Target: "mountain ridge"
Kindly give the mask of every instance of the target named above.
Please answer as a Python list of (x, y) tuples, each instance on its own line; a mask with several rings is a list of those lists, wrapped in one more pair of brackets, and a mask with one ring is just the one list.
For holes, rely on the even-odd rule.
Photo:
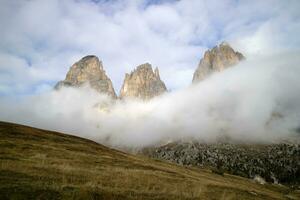
[[(88, 55), (73, 64), (67, 74), (65, 80), (58, 82), (55, 87), (57, 89), (66, 86), (80, 87), (83, 83), (89, 83), (91, 87), (101, 93), (106, 94), (115, 99), (120, 98), (120, 99), (129, 98), (138, 98), (144, 100), (148, 100), (167, 92), (167, 87), (160, 77), (159, 71), (157, 67), (153, 70), (151, 63), (145, 63), (137, 66), (134, 70), (129, 73), (125, 73), (125, 75), (122, 86), (118, 95), (116, 94), (112, 83), (109, 77), (105, 73), (102, 63), (96, 55)], [(237, 64), (246, 58), (240, 52), (236, 51), (226, 42), (222, 42), (222, 43), (206, 51), (194, 73), (192, 82), (197, 83), (203, 80), (213, 73), (222, 71)]]

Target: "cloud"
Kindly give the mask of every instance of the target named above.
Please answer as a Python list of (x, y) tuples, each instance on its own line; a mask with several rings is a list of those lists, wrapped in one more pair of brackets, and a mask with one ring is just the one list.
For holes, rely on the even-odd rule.
[[(285, 1), (237, 1), (233, 0), (219, 1), (192, 0), (188, 1), (115, 1), (65, 0), (18, 1), (2, 0), (0, 4), (0, 24), (2, 28), (0, 35), (0, 57), (8, 57), (23, 63), (21, 68), (18, 64), (1, 59), (0, 68), (2, 79), (0, 87), (3, 95), (35, 94), (41, 87), (50, 88), (59, 80), (63, 79), (69, 67), (76, 61), (88, 54), (95, 54), (103, 61), (105, 69), (112, 80), (117, 91), (120, 89), (125, 74), (141, 63), (148, 62), (160, 68), (161, 76), (169, 89), (176, 90), (187, 86), (191, 83), (192, 75), (204, 51), (223, 40), (227, 40), (248, 57), (299, 49), (299, 1)], [(2, 74), (10, 74), (9, 77)]]
[[(208, 141), (214, 141), (224, 134), (238, 140), (268, 141), (288, 136), (294, 129), (299, 128), (299, 70), (300, 25), (299, 0), (284, 1), (276, 0), (254, 1), (218, 0), (160, 1), (139, 1), (41, 0), (19, 1), (1, 0), (0, 5), (0, 24), (2, 28), (0, 35), (0, 119), (21, 123), (48, 129), (72, 133), (114, 146), (143, 146), (158, 143), (162, 141), (192, 138)], [(94, 92), (87, 87), (80, 90), (70, 88), (59, 91), (51, 91), (56, 82), (63, 79), (70, 66), (82, 57), (89, 54), (94, 54), (100, 57), (107, 73), (112, 80), (117, 93), (120, 88), (125, 74), (141, 63), (149, 62), (159, 67), (161, 77), (172, 92), (146, 103), (138, 101), (113, 102), (109, 99)], [(247, 61), (220, 74), (215, 74), (197, 86), (190, 86), (193, 73), (205, 50), (214, 46), (225, 39), (236, 49), (246, 55)]]
[(270, 142), (291, 137), (300, 125), (300, 98), (299, 94), (300, 88), (299, 78), (300, 66), (299, 50), (280, 54), (245, 61), (234, 67), (228, 69), (221, 73), (217, 73), (196, 85), (180, 90), (162, 95), (147, 102), (136, 100), (114, 101), (97, 93), (87, 86), (80, 89), (74, 88), (67, 88), (57, 91), (45, 92), (41, 94), (15, 99), (10, 97), (0, 99), (0, 120), (16, 122), (46, 129), (61, 131), (92, 139), (98, 142), (117, 147), (140, 147), (158, 144), (169, 141), (196, 139), (202, 141), (213, 142), (223, 137), (228, 137), (234, 140), (252, 142)]

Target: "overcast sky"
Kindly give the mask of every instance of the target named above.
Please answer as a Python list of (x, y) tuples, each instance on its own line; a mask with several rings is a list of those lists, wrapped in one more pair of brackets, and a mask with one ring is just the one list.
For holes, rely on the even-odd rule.
[(92, 54), (96, 55), (102, 60), (107, 74), (111, 79), (118, 94), (125, 74), (134, 69), (137, 65), (147, 62), (160, 69), (161, 77), (170, 91), (185, 87), (191, 83), (193, 73), (205, 50), (223, 41), (227, 41), (236, 49), (249, 58), (296, 50), (300, 48), (300, 0), (242, 0), (206, 0), (166, 1), (152, 0), (123, 1), (79, 0), (0, 0), (0, 96), (15, 96), (33, 94), (51, 90), (57, 81), (64, 79), (66, 73), (71, 65), (85, 55)]

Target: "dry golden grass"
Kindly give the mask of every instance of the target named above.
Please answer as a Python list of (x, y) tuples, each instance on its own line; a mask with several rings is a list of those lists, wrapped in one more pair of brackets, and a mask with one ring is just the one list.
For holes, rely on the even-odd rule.
[(228, 175), (222, 176), (212, 173), (208, 170), (202, 170), (194, 168), (188, 168), (165, 162), (154, 160), (139, 156), (135, 156), (111, 149), (86, 139), (59, 133), (8, 123), (0, 122), (0, 199), (126, 199), (244, 199), (276, 199), (297, 198), (297, 193), (283, 186), (259, 185), (247, 179)]

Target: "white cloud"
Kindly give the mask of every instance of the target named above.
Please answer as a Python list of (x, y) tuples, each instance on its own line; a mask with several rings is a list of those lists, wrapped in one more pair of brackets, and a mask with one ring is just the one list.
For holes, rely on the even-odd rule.
[[(278, 0), (254, 1), (207, 1), (203, 0), (177, 1), (169, 1), (165, 3), (153, 4), (142, 1), (101, 1), (97, 4), (87, 0), (76, 1), (72, 0), (44, 0), (18, 1), (2, 0), (0, 4), (0, 25), (5, 28), (1, 29), (0, 54), (23, 60), (24, 66), (20, 72), (15, 71), (15, 67), (12, 63), (0, 62), (1, 73), (7, 73), (11, 74), (9, 85), (6, 80), (1, 82), (1, 90), (10, 90), (10, 94), (17, 94), (23, 91), (35, 92), (31, 88), (39, 88), (40, 80), (54, 85), (56, 81), (63, 79), (70, 65), (87, 54), (95, 54), (103, 60), (104, 66), (113, 83), (117, 93), (121, 86), (125, 73), (130, 71), (139, 64), (149, 62), (160, 68), (162, 78), (166, 83), (167, 87), (173, 90), (185, 87), (191, 83), (192, 74), (205, 50), (223, 40), (227, 40), (249, 57), (267, 53), (271, 54), (299, 48), (300, 41), (298, 36), (300, 31), (299, 22), (299, 2), (291, 0), (287, 2)], [(23, 73), (31, 75), (24, 77), (18, 75)], [(18, 89), (16, 85), (22, 85), (22, 90)]]
[(171, 140), (197, 139), (201, 141), (213, 141), (225, 135), (235, 140), (241, 141), (266, 142), (289, 138), (300, 125), (300, 114), (299, 97), (300, 84), (298, 76), (300, 72), (300, 60), (299, 51), (252, 60), (245, 61), (234, 67), (228, 69), (221, 73), (216, 73), (198, 84), (185, 89), (165, 94), (146, 102), (130, 100), (113, 102), (107, 97), (99, 94), (87, 87), (81, 89), (67, 88), (57, 91), (45, 92), (41, 94), (19, 99), (9, 98), (0, 99), (0, 120), (10, 121), (47, 129), (65, 132), (92, 139), (98, 142), (118, 147), (140, 147)]

